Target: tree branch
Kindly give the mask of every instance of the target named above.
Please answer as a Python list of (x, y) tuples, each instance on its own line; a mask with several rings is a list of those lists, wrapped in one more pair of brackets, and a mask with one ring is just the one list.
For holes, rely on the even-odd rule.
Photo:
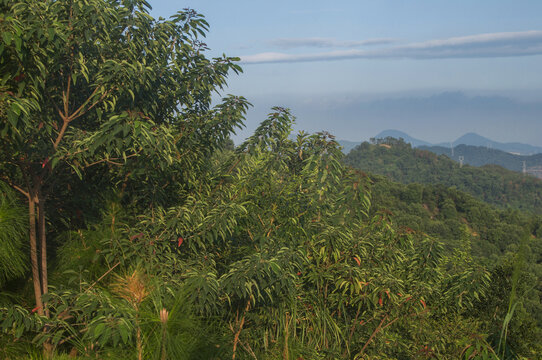
[(69, 112), (69, 101), (71, 85), (71, 72), (68, 76), (68, 80), (67, 89), (64, 93), (63, 91), (64, 114), (67, 119)]
[(0, 178), (3, 182), (4, 181), (10, 186), (21, 193), (30, 200), (30, 196), (28, 192), (24, 190), (20, 187), (16, 185), (8, 178), (2, 175)]
[[(123, 158), (117, 157), (115, 158), (102, 159), (85, 166), (85, 168), (86, 168), (102, 163), (106, 162), (113, 165), (122, 166), (122, 164), (117, 162), (112, 161), (115, 160), (119, 160)], [(126, 156), (126, 159), (134, 157), (139, 155), (139, 153), (136, 153)]]
[(94, 286), (106, 276), (120, 264), (120, 261), (119, 261), (112, 267), (108, 270), (89, 287), (85, 292), (87, 292), (91, 290)]
[(363, 354), (365, 350), (376, 334), (381, 330), (383, 323), (387, 320), (388, 316), (389, 315), (385, 315), (381, 322), (373, 332), (368, 340), (363, 347), (359, 353), (359, 355)]
[(100, 98), (90, 105), (87, 109), (83, 111), (84, 106), (88, 103), (95, 94), (100, 87), (97, 87), (89, 97), (74, 113), (69, 116), (69, 121), (70, 121), (74, 120), (83, 115), (94, 107), (105, 99), (105, 97), (111, 93), (113, 89), (108, 90), (101, 95)]
[(69, 120), (67, 119), (63, 119), (63, 124), (61, 129), (53, 145), (55, 150), (57, 150), (58, 146), (64, 135), (69, 123)]

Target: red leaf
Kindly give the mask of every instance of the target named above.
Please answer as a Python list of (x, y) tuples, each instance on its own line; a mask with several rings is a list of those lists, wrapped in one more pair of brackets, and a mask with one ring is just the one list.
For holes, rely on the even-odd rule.
[(354, 257), (354, 259), (358, 265), (359, 267), (361, 264), (360, 258), (359, 260), (357, 257), (356, 257)]
[(302, 273), (299, 271), (298, 273), (297, 271), (297, 276), (301, 276)]
[(420, 300), (420, 302), (425, 310), (426, 307), (426, 304), (424, 300)]
[(38, 311), (41, 307), (39, 306), (37, 306), (30, 312), (34, 313)]
[(182, 237), (179, 237), (178, 240), (178, 246), (179, 248), (182, 244), (184, 240)]
[(141, 238), (143, 235), (143, 233), (139, 233), (139, 234), (131, 236), (130, 239), (130, 241), (132, 241), (136, 239)]
[(23, 73), (20, 74), (13, 78), (13, 80), (14, 80), (18, 82), (19, 82), (25, 78), (25, 74)]
[(45, 167), (48, 163), (49, 162), (49, 158), (46, 158), (42, 163), (42, 168), (46, 168)]
[(379, 305), (382, 306), (383, 304), (383, 300), (381, 296), (380, 295), (379, 301)]
[(38, 126), (38, 130), (42, 129), (44, 125), (43, 122), (40, 122)]

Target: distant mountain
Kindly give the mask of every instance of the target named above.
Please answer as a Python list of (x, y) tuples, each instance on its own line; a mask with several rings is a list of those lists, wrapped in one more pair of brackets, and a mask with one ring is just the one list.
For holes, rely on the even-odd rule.
[(465, 145), (477, 146), (500, 150), (508, 153), (520, 155), (530, 155), (542, 153), (542, 147), (535, 146), (521, 143), (504, 143), (498, 142), (474, 133), (468, 133), (451, 142), (446, 142), (437, 144), (433, 144), (429, 142), (415, 138), (399, 130), (384, 130), (373, 138), (378, 139), (383, 139), (387, 137), (398, 139), (402, 138), (406, 143), (410, 143), (412, 147), (429, 146), (438, 146), (450, 148), (451, 143), (455, 147), (462, 144)]
[(510, 153), (516, 154), (527, 155), (542, 153), (542, 147), (538, 147), (526, 144), (520, 143), (503, 143), (497, 142), (474, 133), (468, 133), (454, 141), (453, 145), (465, 144), (463, 145), (483, 146), (500, 150)]

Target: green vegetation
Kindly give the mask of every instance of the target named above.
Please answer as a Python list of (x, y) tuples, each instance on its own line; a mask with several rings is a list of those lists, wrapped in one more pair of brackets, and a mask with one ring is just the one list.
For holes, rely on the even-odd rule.
[[(145, 1), (110, 2), (105, 0), (21, 2), (1, 1), (0, 179), (0, 245), (7, 255), (0, 256), (0, 357), (6, 359), (78, 358), (187, 359), (493, 359), (534, 358), (539, 352), (540, 319), (531, 317), (540, 308), (539, 283), (527, 270), (539, 271), (532, 259), (540, 254), (539, 221), (519, 213), (488, 209), (482, 214), (475, 212), (479, 203), (460, 192), (412, 188), (379, 180), (373, 186), (365, 175), (345, 165), (338, 145), (328, 133), (291, 135), (294, 118), (288, 110), (276, 106), (251, 137), (235, 149), (228, 138), (242, 122), (249, 103), (242, 97), (229, 96), (212, 108), (210, 95), (224, 86), (228, 73), (241, 71), (233, 58), (207, 59), (201, 39), (208, 27), (202, 16), (188, 9), (165, 21), (150, 18)], [(407, 219), (402, 206), (418, 209), (418, 218)], [(506, 233), (495, 246), (490, 229)], [(30, 257), (30, 270), (19, 260)], [(25, 248), (21, 239), (28, 238), (30, 246)]]
[[(372, 188), (373, 200), (373, 212), (383, 209), (390, 211), (396, 224), (405, 231), (412, 231), (425, 233), (442, 241), (446, 253), (455, 256), (473, 256), (479, 264), (483, 264), (491, 271), (492, 279), (490, 289), (492, 295), (478, 305), (477, 312), (486, 319), (487, 333), (497, 332), (503, 322), (508, 310), (508, 298), (503, 294), (509, 294), (512, 290), (512, 281), (515, 263), (520, 264), (521, 279), (515, 293), (521, 300), (513, 318), (513, 335), (509, 335), (509, 340), (517, 344), (531, 342), (535, 344), (542, 335), (542, 216), (511, 209), (503, 210), (482, 202), (463, 192), (440, 185), (425, 185), (414, 183), (406, 185), (395, 183), (382, 176), (370, 176), (374, 183)], [(529, 334), (529, 341), (525, 335)], [(481, 307), (486, 302), (490, 303)]]
[(476, 166), (481, 166), (490, 164), (497, 165), (512, 171), (523, 172), (523, 162), (525, 162), (527, 169), (531, 167), (538, 167), (542, 165), (542, 154), (526, 155), (518, 155), (495, 149), (479, 146), (459, 145), (454, 147), (454, 151), (453, 156), (450, 148), (439, 146), (419, 146), (418, 149), (430, 151), (439, 155), (445, 155), (459, 163), (459, 157), (463, 156), (465, 164)]
[(487, 165), (480, 168), (466, 165), (461, 168), (456, 162), (443, 155), (439, 156), (426, 150), (415, 149), (401, 140), (389, 138), (377, 140), (373, 144), (364, 142), (349, 153), (345, 158), (345, 163), (361, 170), (376, 174), (388, 176), (392, 180), (403, 183), (440, 184), (466, 192), (483, 201), (505, 208), (513, 208), (542, 214), (542, 180), (514, 172), (495, 165)]

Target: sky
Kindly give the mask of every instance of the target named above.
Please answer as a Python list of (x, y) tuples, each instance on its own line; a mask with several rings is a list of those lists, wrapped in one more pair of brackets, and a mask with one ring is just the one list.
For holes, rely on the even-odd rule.
[(261, 1), (257, 0), (200, 0), (174, 1), (150, 0), (153, 17), (167, 17), (184, 8), (191, 8), (204, 15), (211, 27), (205, 42), (209, 48), (208, 56), (240, 56), (243, 75), (231, 75), (224, 93), (244, 96), (254, 105), (247, 114), (246, 127), (233, 138), (237, 143), (250, 134), (275, 106), (289, 107), (296, 118), (295, 130), (316, 131), (329, 131), (339, 139), (358, 141), (366, 140), (387, 129), (396, 129), (430, 142), (449, 142), (468, 132), (474, 132), (500, 142), (517, 141), (542, 146), (542, 0), (377, 0), (338, 0), (334, 2), (318, 0)]

